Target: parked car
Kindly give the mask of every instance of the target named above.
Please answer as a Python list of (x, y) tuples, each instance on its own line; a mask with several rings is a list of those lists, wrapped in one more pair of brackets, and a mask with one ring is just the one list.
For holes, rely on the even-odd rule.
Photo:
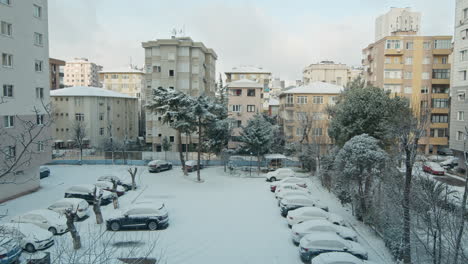
[(275, 191), (275, 195), (283, 191), (288, 190), (302, 190), (307, 191), (307, 189), (298, 185), (295, 183), (285, 183), (278, 186)]
[(287, 217), (286, 216), (290, 210), (294, 210), (303, 207), (316, 207), (321, 209), (325, 211), (329, 211), (327, 206), (320, 205), (318, 201), (310, 197), (301, 195), (296, 195), (298, 196), (292, 196), (287, 198), (283, 198), (280, 202), (280, 206), (281, 214), (282, 216)]
[[(193, 160), (189, 160), (185, 162), (186, 167), (188, 172), (196, 171), (198, 170), (197, 168), (198, 164), (197, 166), (197, 161)], [(203, 169), (204, 167), (204, 165), (202, 164), (200, 164), (200, 169)]]
[(312, 260), (311, 264), (371, 264), (371, 262), (365, 261), (360, 259), (349, 253), (345, 252), (331, 252), (329, 253), (323, 253), (312, 259)]
[(280, 168), (274, 171), (266, 173), (266, 180), (272, 182), (270, 181), (275, 181), (287, 178), (288, 177), (292, 177), (295, 175), (293, 170), (292, 170), (288, 168)]
[(310, 220), (325, 219), (334, 224), (342, 226), (346, 226), (344, 219), (340, 216), (332, 213), (327, 212), (319, 208), (315, 207), (302, 207), (295, 210), (288, 211), (287, 218), (288, 224), (291, 226)]
[(22, 252), (22, 250), (20, 244), (15, 240), (10, 237), (4, 236), (6, 237), (0, 237), (0, 264), (8, 264), (19, 263), (19, 259)]
[(155, 230), (165, 228), (169, 225), (169, 220), (168, 213), (163, 203), (158, 209), (153, 204), (137, 204), (139, 205), (134, 205), (126, 209), (116, 212), (116, 215), (106, 220), (106, 226), (108, 230), (117, 231), (122, 229), (133, 228), (143, 228), (151, 230)]
[(445, 170), (437, 163), (433, 162), (427, 162), (423, 164), (423, 171), (431, 174), (438, 175), (443, 175), (445, 174)]
[(150, 162), (149, 161), (148, 166), (149, 172), (159, 172), (172, 169), (172, 163), (162, 160), (154, 160)]
[(33, 224), (27, 223), (6, 223), (0, 225), (2, 232), (7, 234), (13, 238), (17, 239), (21, 247), (28, 252), (34, 252), (38, 250), (43, 250), (51, 247), (54, 243), (53, 235), (49, 232)]
[[(114, 193), (113, 189), (113, 185), (111, 182), (105, 181), (97, 181), (94, 185), (102, 189), (103, 190)], [(121, 196), (125, 194), (125, 188), (119, 185), (118, 184), (115, 193), (117, 196)]]
[(288, 177), (281, 180), (279, 182), (275, 182), (270, 184), (270, 188), (271, 192), (275, 192), (278, 187), (284, 184), (295, 184), (303, 188), (307, 188), (307, 185), (305, 179), (300, 178), (296, 177)]
[(124, 178), (120, 178), (116, 176), (112, 175), (103, 175), (98, 178), (97, 181), (103, 181), (112, 182), (112, 180), (118, 181), (117, 182), (117, 184), (125, 188), (125, 191), (127, 191), (132, 189), (132, 181), (125, 177)]
[(300, 241), (300, 256), (302, 261), (309, 263), (315, 257), (322, 253), (335, 252), (347, 252), (361, 259), (368, 260), (368, 254), (366, 250), (359, 244), (353, 241), (345, 240), (336, 234), (332, 233), (322, 232), (314, 232), (303, 237)]
[(452, 169), (457, 166), (458, 166), (459, 162), (459, 158), (455, 157), (450, 157), (450, 158), (444, 161), (440, 162), (440, 165), (444, 168), (448, 169)]
[(44, 209), (37, 209), (26, 213), (22, 215), (17, 216), (12, 219), (11, 222), (16, 223), (28, 223), (33, 224), (43, 229), (50, 231), (53, 235), (57, 235), (62, 234), (68, 231), (66, 223), (66, 218), (58, 213), (50, 210)]
[(48, 208), (48, 209), (56, 212), (63, 215), (67, 209), (69, 209), (76, 213), (77, 220), (81, 220), (87, 218), (89, 215), (89, 205), (86, 200), (78, 198), (63, 198), (51, 204)]
[(341, 237), (346, 240), (357, 241), (357, 233), (349, 228), (333, 224), (329, 221), (322, 218), (323, 219), (309, 220), (292, 226), (292, 237), (293, 241), (297, 246), (299, 243), (301, 238), (308, 234), (319, 231), (322, 232), (329, 232), (338, 234)]
[(113, 199), (113, 194), (110, 192), (103, 190), (96, 186), (91, 184), (80, 184), (82, 185), (77, 185), (69, 187), (65, 192), (64, 198), (78, 198), (86, 200), (90, 205), (94, 203), (94, 198), (93, 194), (96, 187), (98, 192), (102, 192), (101, 205), (106, 205), (111, 203)]
[(437, 154), (442, 155), (453, 155), (453, 151), (451, 149), (447, 148), (441, 148), (437, 150)]
[(42, 179), (48, 177), (50, 174), (50, 170), (49, 168), (44, 166), (40, 166), (40, 179)]
[(287, 189), (277, 193), (275, 193), (275, 197), (276, 197), (278, 201), (278, 205), (280, 205), (280, 201), (284, 198), (285, 198), (289, 196), (304, 195), (310, 195), (311, 193), (311, 191), (303, 188), (299, 189)]

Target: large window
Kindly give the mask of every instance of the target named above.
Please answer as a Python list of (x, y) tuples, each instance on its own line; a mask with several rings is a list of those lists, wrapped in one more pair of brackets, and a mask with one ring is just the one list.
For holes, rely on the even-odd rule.
[(233, 105), (231, 106), (232, 112), (241, 112), (241, 105)]
[(321, 128), (314, 128), (313, 131), (313, 135), (316, 136), (322, 136), (323, 134), (323, 129)]
[(36, 115), (37, 126), (38, 125), (42, 125), (44, 124), (44, 120), (45, 116), (42, 114), (38, 114), (40, 115)]
[(44, 88), (38, 87), (36, 89), (36, 98), (39, 99), (43, 99), (44, 97)]
[(233, 90), (232, 91), (232, 95), (235, 96), (241, 96), (242, 94), (242, 89), (235, 89)]
[(85, 119), (84, 114), (82, 113), (76, 113), (75, 116), (75, 120), (78, 121), (84, 121)]
[(448, 129), (446, 128), (438, 128), (434, 129), (430, 129), (430, 137), (448, 137), (449, 133), (448, 135)]
[(255, 112), (255, 105), (247, 105), (247, 112)]
[(307, 96), (297, 96), (297, 103), (300, 104), (307, 104)]
[(401, 85), (397, 84), (384, 84), (384, 89), (385, 91), (389, 91), (391, 93), (400, 93), (401, 91)]
[(449, 79), (450, 77), (450, 70), (448, 69), (433, 69), (433, 73), (432, 78), (435, 79)]
[(432, 93), (444, 94), (448, 94), (449, 92), (449, 86), (443, 85), (433, 85), (432, 88)]
[(450, 49), (451, 47), (451, 40), (445, 39), (443, 40), (434, 40), (434, 49)]
[(386, 43), (386, 49), (400, 49), (401, 47), (401, 41), (399, 40), (387, 40)]
[(432, 114), (431, 118), (431, 122), (434, 123), (448, 123), (448, 115), (446, 114)]
[(413, 73), (408, 71), (407, 73), (406, 71), (404, 75), (405, 79), (412, 79), (413, 78), (412, 74), (413, 76)]
[(247, 96), (254, 97), (255, 95), (255, 89), (248, 89), (247, 92)]
[(4, 116), (3, 119), (4, 123), (4, 127), (6, 128), (10, 128), (14, 126), (14, 116)]
[(414, 46), (414, 43), (412, 41), (408, 41), (407, 43), (406, 41), (406, 49), (409, 50), (413, 50)]
[(413, 57), (406, 57), (405, 60), (405, 64), (408, 65), (412, 65), (413, 63)]
[(12, 98), (14, 96), (14, 92), (13, 91), (14, 87), (13, 85), (5, 84), (3, 86), (3, 97), (8, 98)]
[(457, 131), (457, 137), (456, 137), (458, 141), (460, 141), (464, 140), (464, 133), (461, 131)]
[(297, 119), (297, 120), (302, 121), (308, 120), (307, 119), (307, 113), (305, 112), (298, 112), (296, 113)]
[(43, 35), (39, 33), (35, 32), (34, 35), (34, 44), (39, 46), (43, 46)]
[(33, 7), (34, 12), (33, 10), (34, 17), (39, 18), (43, 17), (42, 16), (42, 7), (34, 4)]
[(319, 112), (314, 112), (312, 115), (312, 119), (315, 120), (323, 120), (324, 118), (324, 117), (323, 113)]
[(449, 106), (449, 99), (438, 98), (434, 98), (433, 100), (432, 98), (432, 107), (435, 108), (448, 108)]
[(2, 53), (2, 66), (7, 67), (13, 67), (13, 56), (12, 54)]
[(289, 104), (290, 105), (294, 103), (293, 96), (292, 94), (287, 94), (286, 97), (286, 104)]
[(458, 111), (457, 114), (457, 121), (464, 121), (464, 111)]
[(430, 50), (431, 48), (431, 42), (424, 42), (423, 44), (423, 48), (426, 50)]
[(385, 70), (384, 73), (384, 78), (389, 79), (401, 79), (402, 77), (402, 71), (400, 70)]
[(35, 60), (35, 71), (38, 72), (42, 72), (43, 70), (43, 61), (39, 60)]
[(313, 103), (316, 104), (323, 104), (323, 96), (313, 96)]
[(12, 24), (4, 21), (1, 21), (0, 24), (0, 34), (8, 36), (12, 36)]
[(468, 50), (464, 50), (460, 51), (460, 61), (467, 61), (468, 59)]

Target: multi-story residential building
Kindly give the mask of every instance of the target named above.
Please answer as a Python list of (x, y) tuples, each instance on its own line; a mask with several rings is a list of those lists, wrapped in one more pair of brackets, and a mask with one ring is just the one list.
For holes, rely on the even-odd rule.
[(60, 60), (51, 58), (49, 58), (50, 79), (50, 90), (52, 90), (59, 89), (64, 87), (64, 78), (63, 80), (64, 75), (64, 71), (65, 61)]
[(144, 137), (145, 131), (145, 112), (144, 108), (145, 100), (145, 95), (144, 93), (146, 89), (145, 78), (145, 73), (141, 70), (131, 67), (123, 67), (125, 68), (116, 69), (104, 70), (99, 73), (100, 79), (104, 89), (109, 90), (128, 95), (134, 97), (138, 98), (139, 110), (138, 114), (139, 126), (139, 135)]
[(452, 66), (451, 86), (450, 90), (451, 96), (451, 108), (449, 145), (456, 155), (462, 155), (466, 150), (464, 145), (465, 139), (465, 129), (468, 125), (468, 118), (463, 117), (465, 112), (468, 114), (468, 104), (465, 97), (468, 92), (468, 81), (467, 77), (468, 63), (468, 0), (456, 0), (455, 23), (454, 45), (453, 49)]
[(330, 61), (321, 61), (321, 62), (307, 66), (303, 71), (303, 84), (307, 85), (314, 82), (324, 82), (341, 86), (346, 86), (348, 82), (352, 81), (355, 76), (356, 78), (358, 74), (355, 68), (349, 67), (347, 65)]
[(95, 87), (69, 87), (51, 91), (51, 103), (54, 110), (55, 124), (55, 128), (52, 132), (55, 144), (55, 148), (72, 148), (75, 142), (74, 137), (74, 126), (75, 122), (83, 122), (85, 129), (85, 144), (90, 147), (98, 147), (111, 137), (117, 144), (121, 144), (125, 141), (130, 142), (136, 142), (138, 134), (138, 101), (136, 97), (132, 97), (128, 95)]
[(344, 87), (323, 82), (314, 82), (304, 86), (295, 87), (285, 91), (280, 95), (279, 104), (279, 123), (282, 128), (287, 142), (300, 142), (306, 144), (315, 144), (320, 146), (321, 152), (325, 152), (332, 142), (328, 135), (329, 117), (326, 111), (327, 106), (335, 104), (339, 95), (342, 91)]
[(420, 28), (421, 14), (418, 12), (412, 12), (410, 8), (391, 8), (389, 12), (378, 17), (375, 22), (375, 42), (383, 38), (391, 35), (396, 32), (412, 32), (416, 35), (419, 35)]
[(228, 92), (228, 116), (233, 119), (233, 133), (232, 131), (233, 140), (229, 142), (229, 148), (236, 148), (239, 144), (238, 140), (235, 137), (239, 137), (242, 130), (242, 127), (247, 125), (249, 119), (250, 119), (255, 115), (263, 112), (263, 104), (262, 95), (263, 85), (255, 81), (246, 79), (241, 79), (227, 84)]
[(449, 105), (450, 63), (449, 59), (452, 52), (452, 36), (424, 36), (408, 35), (408, 31), (401, 34), (395, 32), (393, 36), (385, 37), (363, 49), (363, 63), (365, 70), (364, 77), (368, 84), (385, 89), (396, 95), (407, 97), (410, 101), (410, 105), (418, 116), (422, 115), (429, 120), (426, 136), (420, 142), (420, 149), (426, 153), (436, 152), (438, 148), (448, 146)]
[[(37, 189), (40, 185), (39, 176), (39, 166), (51, 160), (51, 148), (47, 145), (47, 140), (50, 136), (49, 127), (40, 127), (43, 122), (48, 123), (45, 105), (49, 105), (49, 73), (48, 0), (30, 0), (14, 1), (0, 0), (0, 120), (0, 175), (4, 175), (0, 179), (0, 202)], [(31, 140), (27, 137), (29, 124), (37, 124), (31, 132), (34, 135), (38, 134), (37, 139)], [(24, 152), (23, 144), (31, 143)], [(25, 139), (20, 136), (25, 134)], [(23, 164), (16, 166), (11, 164)]]
[(75, 58), (75, 60), (67, 61), (64, 69), (64, 82), (65, 86), (80, 86), (99, 87), (103, 87), (99, 81), (99, 77), (98, 73), (102, 70), (102, 66), (98, 65), (95, 63), (91, 62), (86, 58)]
[[(213, 49), (207, 47), (201, 42), (196, 42), (188, 37), (173, 37), (170, 39), (161, 39), (145, 42), (141, 44), (145, 50), (145, 72), (147, 90), (145, 94), (147, 95), (146, 102), (151, 103), (153, 94), (152, 90), (161, 87), (178, 90), (192, 96), (197, 96), (203, 94), (210, 96), (215, 96), (216, 66), (217, 55)], [(161, 117), (156, 114), (146, 111), (146, 142), (152, 145), (153, 151), (162, 151), (161, 145), (163, 138), (167, 136), (172, 144), (173, 151), (177, 150), (177, 138), (176, 131), (167, 125), (162, 123)], [(182, 146), (184, 151), (188, 144), (193, 144), (199, 140), (195, 134), (188, 137), (182, 134)]]

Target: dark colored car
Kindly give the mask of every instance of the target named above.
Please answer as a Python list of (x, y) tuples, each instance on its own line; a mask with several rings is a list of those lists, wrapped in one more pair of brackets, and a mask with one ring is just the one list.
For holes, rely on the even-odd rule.
[(437, 154), (442, 155), (453, 155), (453, 151), (451, 149), (447, 148), (441, 148), (437, 150)]
[(0, 264), (8, 264), (19, 263), (19, 258), (22, 252), (22, 248), (21, 247), (17, 241), (8, 237), (0, 237)]
[[(198, 169), (197, 170), (198, 164), (197, 166), (197, 161), (193, 160), (188, 160), (190, 161), (186, 161), (185, 165), (186, 165), (188, 173), (189, 172), (197, 171)], [(200, 169), (203, 169), (204, 167), (204, 165), (202, 164), (200, 164)]]
[(148, 166), (149, 172), (159, 172), (172, 169), (172, 163), (162, 160), (154, 160), (150, 162), (149, 161)]
[(118, 231), (122, 229), (145, 229), (154, 230), (167, 228), (169, 224), (169, 220), (168, 213), (163, 203), (158, 206), (154, 206), (154, 204), (138, 204), (133, 206), (132, 206), (125, 210), (120, 212), (121, 213), (106, 220), (106, 226), (108, 230), (114, 231)]
[[(77, 185), (69, 187), (65, 192), (64, 198), (78, 198), (86, 200), (90, 205), (94, 203), (94, 198), (93, 196), (94, 188), (100, 188), (93, 186), (95, 185), (82, 184), (84, 185)], [(101, 205), (106, 205), (111, 203), (113, 199), (113, 194), (107, 191), (101, 190), (103, 193), (103, 195), (101, 199)]]
[(42, 179), (48, 177), (50, 174), (50, 169), (47, 167), (41, 166), (40, 169), (40, 179)]

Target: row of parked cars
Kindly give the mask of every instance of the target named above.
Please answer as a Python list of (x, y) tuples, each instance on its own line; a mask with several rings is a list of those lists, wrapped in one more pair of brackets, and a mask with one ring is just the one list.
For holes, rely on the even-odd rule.
[(280, 208), (281, 215), (286, 218), (288, 225), (291, 229), (292, 237), (292, 242), (299, 247), (299, 252), (301, 260), (306, 263), (321, 264), (339, 264), (343, 263), (352, 264), (362, 264), (367, 263), (368, 255), (367, 251), (358, 243), (358, 236), (356, 232), (347, 226), (345, 221), (341, 216), (329, 212), (329, 208), (318, 200), (311, 197), (311, 192), (308, 188), (306, 179), (295, 177), (293, 170), (283, 168), (266, 174), (267, 181), (274, 181), (270, 185), (270, 191), (273, 192)]
[[(172, 163), (164, 160), (153, 160), (148, 163), (148, 171), (151, 173), (156, 172), (154, 173), (158, 173), (162, 171), (171, 170), (173, 167)], [(189, 173), (190, 172), (197, 171), (197, 170), (205, 168), (203, 164), (200, 164), (200, 168), (198, 168), (198, 166), (197, 161), (193, 160), (189, 160), (185, 162), (186, 167)]]

